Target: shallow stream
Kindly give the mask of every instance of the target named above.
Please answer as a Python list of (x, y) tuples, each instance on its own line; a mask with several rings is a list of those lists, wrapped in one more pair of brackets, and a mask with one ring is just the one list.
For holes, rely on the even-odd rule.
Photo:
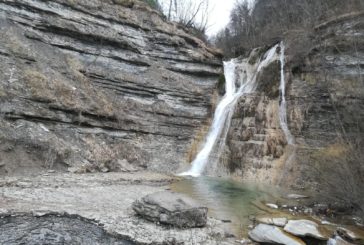
[(251, 223), (248, 217), (268, 214), (266, 215), (275, 216), (275, 211), (265, 206), (265, 204), (276, 200), (280, 197), (280, 190), (270, 186), (261, 186), (245, 183), (245, 184), (221, 178), (203, 177), (196, 178), (186, 178), (172, 184), (172, 190), (181, 193), (183, 193), (198, 201), (209, 208), (209, 216), (213, 217), (228, 223), (234, 235), (241, 236), (246, 235), (248, 225)]

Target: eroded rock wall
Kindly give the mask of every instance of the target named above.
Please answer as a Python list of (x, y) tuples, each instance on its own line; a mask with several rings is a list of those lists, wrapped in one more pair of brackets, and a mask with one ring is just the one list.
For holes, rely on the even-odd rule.
[(241, 98), (235, 112), (228, 138), (228, 154), (225, 154), (230, 171), (235, 175), (246, 180), (278, 184), (292, 185), (298, 187), (325, 183), (333, 188), (339, 189), (345, 186), (347, 193), (360, 193), (360, 184), (363, 180), (363, 156), (362, 152), (364, 135), (364, 88), (363, 84), (364, 48), (364, 16), (363, 12), (359, 12), (337, 17), (318, 26), (310, 32), (306, 30), (296, 30), (286, 34), (286, 41), (287, 47), (285, 72), (287, 81), (286, 97), (288, 106), (287, 111), (288, 125), (296, 141), (294, 146), (288, 145), (279, 122), (279, 91), (280, 71), (279, 62), (273, 64), (260, 75), (259, 86), (256, 93)]
[(36, 172), (39, 168), (47, 168), (80, 172), (91, 171), (111, 171), (126, 168), (146, 168), (157, 171), (174, 172), (181, 163), (187, 162), (191, 146), (196, 134), (211, 116), (211, 110), (217, 78), (222, 73), (221, 55), (174, 24), (166, 22), (161, 15), (144, 4), (137, 2), (132, 5), (123, 6), (123, 2), (107, 0), (61, 0), (51, 1), (29, 0), (5, 0), (0, 2), (0, 142), (0, 174)]

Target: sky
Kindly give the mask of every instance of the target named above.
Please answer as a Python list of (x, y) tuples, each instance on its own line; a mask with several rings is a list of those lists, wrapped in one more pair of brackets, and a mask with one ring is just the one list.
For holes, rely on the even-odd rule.
[[(207, 35), (211, 37), (212, 36), (222, 29), (229, 23), (231, 10), (232, 10), (234, 6), (237, 1), (244, 1), (242, 0), (208, 0), (209, 2), (209, 9), (210, 7), (209, 16), (209, 20), (208, 24)], [(160, 4), (161, 3), (165, 10), (168, 9), (169, 4), (169, 0), (159, 0)], [(200, 2), (202, 0), (180, 0), (183, 1), (189, 1), (196, 2), (196, 4)], [(256, 0), (245, 0), (249, 2), (252, 7), (252, 3)]]
[[(209, 36), (211, 36), (215, 34), (220, 30), (224, 28), (228, 23), (229, 21), (230, 13), (234, 5), (237, 0), (208, 0), (209, 2), (209, 9), (210, 7), (209, 16), (209, 20), (207, 34)], [(161, 3), (165, 10), (168, 9), (169, 4), (169, 0), (159, 0), (159, 3)], [(196, 2), (196, 4), (200, 2), (202, 0), (186, 0), (189, 1)], [(180, 0), (183, 1), (187, 1), (185, 0)]]
[(208, 25), (209, 27), (207, 31), (207, 35), (210, 36), (215, 34), (220, 30), (222, 29), (228, 24), (231, 10), (234, 6), (236, 0), (210, 0), (211, 12), (210, 11), (209, 23)]

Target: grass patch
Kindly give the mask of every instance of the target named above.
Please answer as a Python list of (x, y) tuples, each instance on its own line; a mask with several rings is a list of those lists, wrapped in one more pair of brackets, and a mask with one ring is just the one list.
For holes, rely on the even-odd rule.
[(77, 107), (80, 102), (80, 100), (75, 92), (75, 88), (68, 84), (64, 81), (60, 79), (50, 79), (44, 74), (38, 71), (29, 69), (24, 72), (23, 78), (30, 92), (32, 97), (38, 100), (49, 102), (55, 102), (71, 108)]
[(72, 6), (76, 6), (77, 4), (75, 0), (67, 0), (67, 3)]
[(317, 79), (313, 74), (307, 73), (302, 73), (301, 78), (301, 79), (305, 81), (310, 85), (315, 85), (317, 83)]
[(336, 143), (319, 150), (318, 151), (315, 155), (320, 156), (327, 159), (334, 158), (345, 158), (348, 153), (350, 150), (348, 146), (344, 144)]
[(113, 116), (117, 114), (114, 108), (118, 108), (114, 101), (101, 91), (96, 89), (89, 79), (80, 71), (85, 70), (85, 66), (79, 60), (72, 56), (66, 56), (66, 62), (69, 68), (72, 75), (78, 83), (80, 89), (78, 89), (79, 96), (77, 97), (81, 98), (81, 97), (86, 99), (87, 106), (81, 106), (84, 107), (88, 107), (96, 112), (102, 115)]
[(110, 117), (120, 114), (119, 109), (121, 106), (109, 94), (93, 84), (87, 76), (81, 71), (85, 70), (83, 63), (73, 56), (67, 56), (65, 60), (68, 67), (67, 72), (70, 77), (66, 77), (58, 73), (42, 73), (41, 69), (34, 68), (25, 70), (22, 77), (25, 82), (28, 96), (36, 100), (54, 104), (55, 105), (62, 108), (66, 108), (80, 113), (87, 112), (91, 114)]
[(32, 96), (34, 98), (38, 100), (42, 100), (52, 102), (50, 101), (55, 101), (55, 97), (52, 92), (52, 90), (50, 87), (47, 77), (43, 74), (37, 71), (28, 69), (24, 72), (24, 76), (23, 77), (26, 84), (29, 89)]
[(31, 52), (28, 46), (25, 44), (26, 42), (20, 39), (20, 38), (15, 31), (11, 28), (8, 28), (10, 29), (6, 32), (4, 34), (3, 40), (7, 40), (4, 44), (4, 45), (9, 51), (12, 55), (20, 57), (23, 57), (30, 60), (34, 60), (35, 58), (33, 54)]

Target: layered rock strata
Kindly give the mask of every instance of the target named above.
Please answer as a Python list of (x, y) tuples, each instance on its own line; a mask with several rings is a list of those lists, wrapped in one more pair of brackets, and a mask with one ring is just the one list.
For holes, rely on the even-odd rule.
[(133, 5), (125, 5), (123, 1), (73, 0), (42, 1), (38, 0), (5, 0), (0, 3), (0, 113), (0, 139), (1, 143), (0, 174), (37, 172), (39, 168), (48, 168), (78, 172), (99, 171), (117, 171), (120, 167), (117, 161), (126, 161), (135, 167), (165, 172), (174, 172), (181, 163), (188, 162), (190, 151), (197, 134), (210, 118), (215, 85), (222, 69), (220, 54), (206, 46), (203, 42), (187, 33), (175, 24), (166, 22), (160, 14), (137, 0)]

